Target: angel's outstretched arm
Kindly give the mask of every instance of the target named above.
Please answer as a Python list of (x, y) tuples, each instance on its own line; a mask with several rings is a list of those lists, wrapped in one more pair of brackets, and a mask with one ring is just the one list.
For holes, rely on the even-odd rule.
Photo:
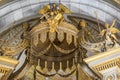
[(116, 22), (116, 19), (114, 19), (111, 26), (109, 27), (112, 28), (113, 28)]

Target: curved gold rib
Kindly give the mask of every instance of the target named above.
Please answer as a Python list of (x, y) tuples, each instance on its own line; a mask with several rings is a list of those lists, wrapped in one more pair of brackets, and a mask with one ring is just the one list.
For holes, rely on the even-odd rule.
[[(33, 52), (31, 54), (38, 57), (45, 54), (50, 48), (51, 47), (51, 43), (46, 49), (40, 52), (38, 52), (33, 49), (32, 50)], [(36, 53), (38, 54), (33, 54)]]

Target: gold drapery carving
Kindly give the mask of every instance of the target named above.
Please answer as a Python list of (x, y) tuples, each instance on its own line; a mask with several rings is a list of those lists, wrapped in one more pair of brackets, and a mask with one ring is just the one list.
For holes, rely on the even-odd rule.
[(49, 46), (44, 50), (40, 52), (38, 52), (33, 49), (31, 50), (32, 54), (33, 55), (37, 57), (41, 56), (42, 55), (43, 55), (48, 52), (48, 51), (51, 47), (51, 44), (49, 44)]
[(75, 49), (67, 50), (61, 48), (54, 44), (52, 45), (60, 52), (66, 54), (68, 54), (74, 51), (75, 51)]

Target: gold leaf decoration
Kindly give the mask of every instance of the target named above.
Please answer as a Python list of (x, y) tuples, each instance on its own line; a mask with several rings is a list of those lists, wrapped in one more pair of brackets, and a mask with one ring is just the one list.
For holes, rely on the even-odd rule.
[(72, 40), (72, 35), (68, 33), (66, 35), (66, 40), (69, 45), (71, 44)]
[(62, 42), (64, 39), (64, 32), (62, 31), (58, 31), (58, 36), (57, 36), (59, 41)]
[(56, 32), (49, 32), (49, 38), (52, 43), (55, 39), (56, 37)]
[(40, 40), (43, 44), (46, 40), (47, 38), (47, 33), (48, 32), (44, 31), (42, 32), (41, 32), (40, 36)]

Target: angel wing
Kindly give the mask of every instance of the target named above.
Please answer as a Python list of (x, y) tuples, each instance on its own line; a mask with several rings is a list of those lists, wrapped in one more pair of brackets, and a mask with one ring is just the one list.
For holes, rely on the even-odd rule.
[(114, 33), (119, 33), (120, 32), (117, 28), (113, 27), (114, 28), (110, 28), (111, 33), (116, 34)]

